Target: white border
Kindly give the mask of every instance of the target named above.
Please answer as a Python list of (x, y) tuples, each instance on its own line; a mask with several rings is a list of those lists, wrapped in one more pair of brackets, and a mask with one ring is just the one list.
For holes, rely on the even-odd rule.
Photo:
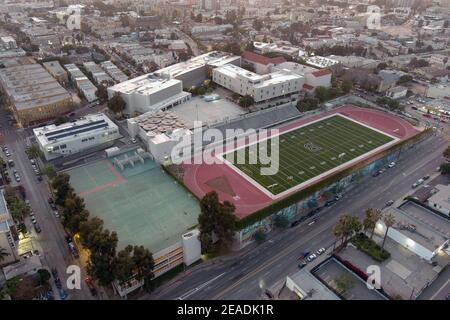
[[(214, 155), (232, 169), (261, 191), (272, 199), (277, 199), (285, 196), (288, 194), (303, 188), (307, 185), (316, 182), (331, 173), (351, 164), (358, 162), (363, 159), (372, 155), (387, 147), (397, 143), (400, 139), (392, 135), (348, 117), (339, 113), (335, 113), (312, 121), (276, 134), (269, 136), (257, 141), (237, 147), (231, 150)], [(393, 139), (393, 141), (384, 144), (376, 148), (357, 157), (331, 169), (311, 178), (276, 195), (272, 193), (255, 180), (242, 171), (223, 157), (224, 154), (228, 154), (236, 151), (242, 148), (251, 146), (252, 145), (264, 141), (273, 137), (279, 136), (312, 124), (321, 121), (322, 121), (335, 116), (339, 116), (363, 126)]]

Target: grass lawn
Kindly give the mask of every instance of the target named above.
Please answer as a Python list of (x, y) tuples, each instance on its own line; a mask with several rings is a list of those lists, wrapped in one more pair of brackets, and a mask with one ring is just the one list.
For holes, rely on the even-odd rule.
[[(279, 136), (279, 171), (273, 175), (261, 175), (260, 168), (269, 166), (262, 163), (259, 158), (256, 164), (249, 164), (250, 153), (254, 153), (256, 148), (247, 146), (240, 150), (235, 150), (224, 155), (224, 158), (246, 175), (258, 183), (272, 194), (277, 195), (306, 181), (369, 152), (392, 141), (393, 138), (339, 115), (330, 117), (284, 133)], [(265, 143), (257, 143), (258, 157), (266, 146), (270, 152), (271, 138)]]

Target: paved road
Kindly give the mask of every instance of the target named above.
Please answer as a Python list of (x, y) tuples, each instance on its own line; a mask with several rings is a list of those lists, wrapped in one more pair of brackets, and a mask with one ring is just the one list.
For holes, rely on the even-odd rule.
[(186, 34), (180, 30), (176, 29), (176, 34), (179, 38), (187, 43), (191, 49), (193, 55), (196, 56), (200, 55), (201, 53), (196, 42), (190, 37)]
[[(37, 249), (41, 254), (41, 261), (43, 265), (49, 268), (56, 268), (65, 289), (67, 276), (66, 271), (67, 266), (79, 263), (70, 255), (64, 236), (64, 231), (59, 219), (55, 217), (47, 201), (49, 195), (49, 191), (46, 182), (38, 182), (25, 151), (26, 146), (25, 142), (28, 135), (25, 130), (16, 130), (8, 125), (6, 110), (0, 109), (0, 121), (2, 137), (2, 145), (6, 145), (12, 154), (11, 158), (15, 161), (15, 167), (21, 178), (20, 184), (25, 188), (27, 197), (30, 201), (31, 207), (42, 230), (40, 234), (36, 233), (29, 219), (25, 218), (25, 223), (30, 234), (32, 241), (33, 249)], [(66, 290), (69, 296), (68, 299), (93, 299), (87, 287), (82, 282), (82, 290)], [(18, 185), (15, 181), (12, 185)], [(13, 178), (12, 173), (9, 174)]]
[(440, 136), (431, 138), (413, 149), (403, 153), (396, 166), (376, 178), (368, 177), (357, 186), (335, 205), (322, 211), (313, 225), (308, 225), (308, 221), (275, 236), (258, 247), (252, 245), (243, 250), (234, 257), (227, 258), (214, 264), (206, 263), (200, 265), (182, 275), (153, 294), (143, 297), (148, 299), (259, 299), (263, 290), (297, 270), (297, 258), (305, 249), (316, 250), (321, 247), (329, 247), (333, 245), (334, 239), (332, 229), (342, 212), (362, 217), (366, 208), (372, 207), (381, 209), (388, 200), (400, 198), (411, 191), (411, 184), (426, 174), (433, 172), (442, 161), (442, 152), (448, 144), (447, 138)]
[(421, 300), (445, 300), (447, 296), (450, 296), (450, 267), (447, 267), (431, 285), (422, 292), (418, 299)]

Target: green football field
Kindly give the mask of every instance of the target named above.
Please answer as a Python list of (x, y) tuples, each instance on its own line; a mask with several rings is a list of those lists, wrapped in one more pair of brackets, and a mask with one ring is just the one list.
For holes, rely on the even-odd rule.
[[(260, 143), (227, 153), (223, 156), (230, 164), (255, 181), (275, 196), (306, 181), (356, 158), (394, 140), (390, 137), (339, 115), (331, 117), (312, 123), (282, 134), (278, 137), (279, 143), (278, 171), (271, 175), (261, 175), (260, 169), (269, 165), (260, 162), (261, 148), (268, 148), (270, 152), (263, 151), (263, 155), (268, 154), (270, 159), (271, 142), (276, 142), (269, 139), (266, 143)], [(254, 155), (257, 163), (251, 164), (249, 160), (250, 153)], [(256, 147), (259, 153), (255, 153)]]

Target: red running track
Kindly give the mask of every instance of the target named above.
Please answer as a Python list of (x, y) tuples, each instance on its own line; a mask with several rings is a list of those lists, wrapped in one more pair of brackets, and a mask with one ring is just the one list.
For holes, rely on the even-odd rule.
[[(215, 190), (218, 194), (221, 201), (231, 201), (236, 207), (235, 214), (239, 220), (250, 214), (271, 204), (274, 200), (272, 199), (227, 165), (223, 164), (183, 164), (184, 172), (183, 180), (186, 186), (197, 196), (201, 198), (208, 192)], [(403, 140), (420, 132), (406, 121), (389, 113), (376, 110), (357, 107), (350, 105), (346, 105), (333, 110), (310, 117), (293, 121), (283, 125), (278, 128), (281, 132), (288, 130), (332, 114), (341, 114), (391, 135)], [(213, 179), (218, 179), (226, 182), (233, 191), (236, 196), (232, 195), (207, 185)], [(367, 158), (369, 158), (374, 155), (368, 155)], [(340, 169), (344, 171), (347, 167)], [(331, 173), (333, 176), (337, 171)], [(360, 161), (367, 160), (366, 158)]]

